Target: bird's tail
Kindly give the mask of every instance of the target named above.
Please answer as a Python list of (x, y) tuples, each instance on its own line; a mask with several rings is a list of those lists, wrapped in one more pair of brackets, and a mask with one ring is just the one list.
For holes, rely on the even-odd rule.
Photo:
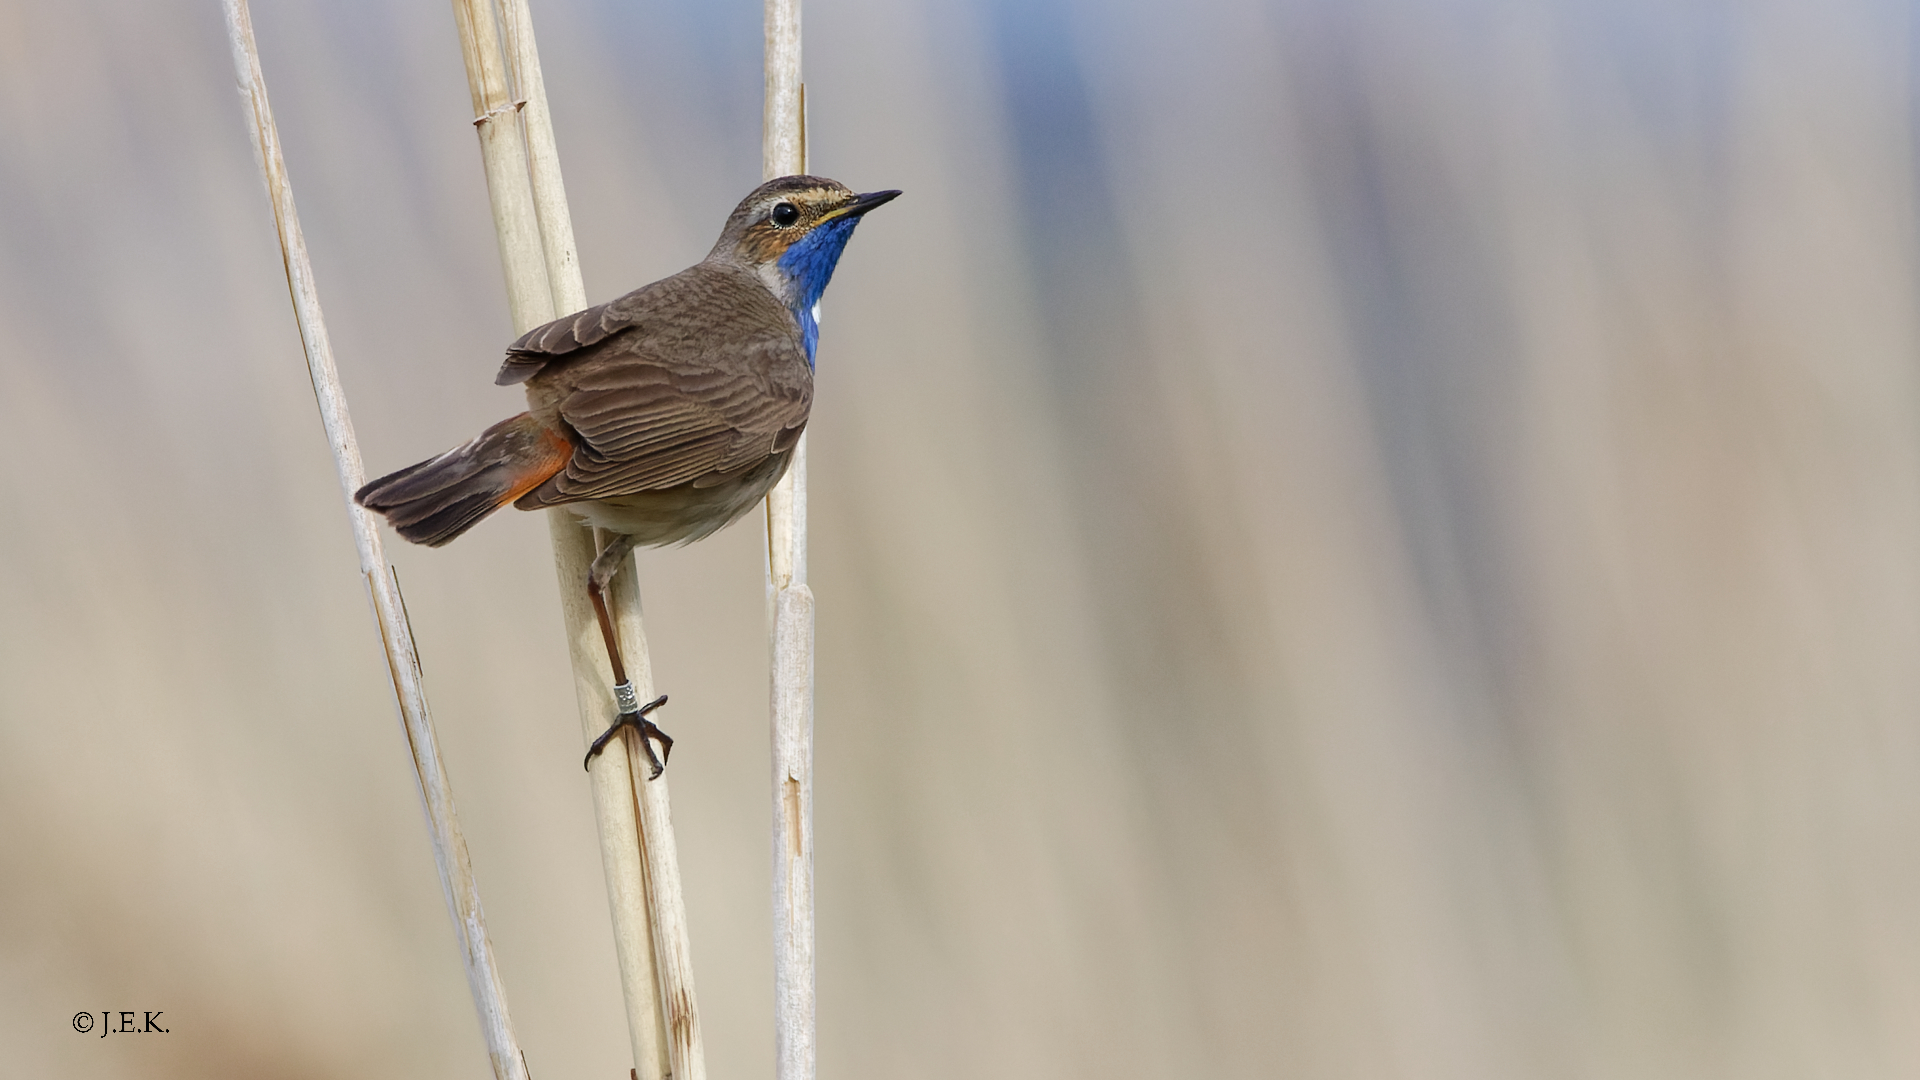
[(491, 427), (467, 444), (364, 485), (353, 497), (359, 505), (384, 515), (406, 541), (438, 547), (457, 537), (487, 515), (550, 478), (567, 463), (574, 447), (563, 434), (523, 413)]

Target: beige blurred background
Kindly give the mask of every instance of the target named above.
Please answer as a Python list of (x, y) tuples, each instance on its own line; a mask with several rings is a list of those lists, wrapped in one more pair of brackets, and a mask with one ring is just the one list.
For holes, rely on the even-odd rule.
[[(832, 1078), (1884, 1078), (1920, 1076), (1920, 378), (1916, 378), (1916, 7), (1889, 0), (1182, 0), (808, 0), (806, 63), (815, 172), (908, 194), (862, 227), (827, 298), (813, 439), (813, 582), (819, 597), (820, 1074)], [(0, 0), (0, 1044), (13, 1077), (477, 1077), (487, 1070), (310, 392), (214, 0)], [(510, 332), (451, 14), (444, 2), (258, 0), (254, 18), (328, 317), (370, 469), (398, 468), (520, 407), (490, 380)], [(543, 520), (508, 513), (443, 551), (393, 547), (519, 1032), (539, 1078), (625, 1077), (626, 1039)], [(591, 298), (598, 302), (697, 260), (759, 170), (758, 5), (540, 0), (534, 8)], [(640, 562), (667, 730), (711, 1075), (768, 1076), (772, 1049), (761, 539), (751, 525)], [(75, 1011), (165, 1010), (168, 1035), (78, 1035)]]

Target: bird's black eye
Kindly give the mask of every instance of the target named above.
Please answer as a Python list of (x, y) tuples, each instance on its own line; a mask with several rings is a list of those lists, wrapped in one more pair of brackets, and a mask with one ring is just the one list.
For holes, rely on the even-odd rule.
[(784, 228), (793, 226), (800, 219), (800, 211), (791, 202), (778, 202), (772, 209), (769, 218), (772, 224), (778, 227)]

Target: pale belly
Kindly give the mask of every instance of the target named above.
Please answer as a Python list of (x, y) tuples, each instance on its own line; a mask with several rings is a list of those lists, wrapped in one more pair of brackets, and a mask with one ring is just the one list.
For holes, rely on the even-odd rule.
[(595, 527), (631, 536), (643, 547), (692, 542), (704, 538), (740, 518), (760, 502), (785, 472), (792, 454), (784, 453), (771, 456), (765, 463), (736, 478), (704, 488), (691, 484), (663, 490), (613, 498), (570, 503), (563, 507)]

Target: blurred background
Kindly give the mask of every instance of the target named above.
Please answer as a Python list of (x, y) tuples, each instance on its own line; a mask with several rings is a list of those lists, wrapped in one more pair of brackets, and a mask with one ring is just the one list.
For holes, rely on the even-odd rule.
[[(808, 0), (805, 50), (814, 172), (907, 195), (862, 227), (826, 300), (813, 440), (812, 577), (817, 594), (821, 1076), (837, 1078), (1863, 1078), (1920, 1076), (1920, 385), (1916, 372), (1916, 7), (1892, 0), (917, 0)], [(473, 1077), (487, 1069), (298, 342), (214, 0), (0, 0), (0, 888), (0, 1040), (18, 1077)], [(369, 469), (384, 472), (450, 446), (522, 405), (491, 379), (511, 333), (452, 17), (445, 2), (259, 0), (253, 14), (326, 311)], [(515, 1019), (536, 1077), (624, 1077), (630, 1062), (544, 520), (509, 512), (439, 552), (393, 545)], [(534, 9), (590, 296), (600, 302), (697, 260), (759, 172), (761, 14), (756, 4), (539, 0)], [(640, 562), (672, 773), (710, 1070), (718, 1078), (768, 1075), (772, 1057), (762, 540), (752, 523)], [(75, 1011), (164, 1010), (168, 1035), (78, 1035)]]

